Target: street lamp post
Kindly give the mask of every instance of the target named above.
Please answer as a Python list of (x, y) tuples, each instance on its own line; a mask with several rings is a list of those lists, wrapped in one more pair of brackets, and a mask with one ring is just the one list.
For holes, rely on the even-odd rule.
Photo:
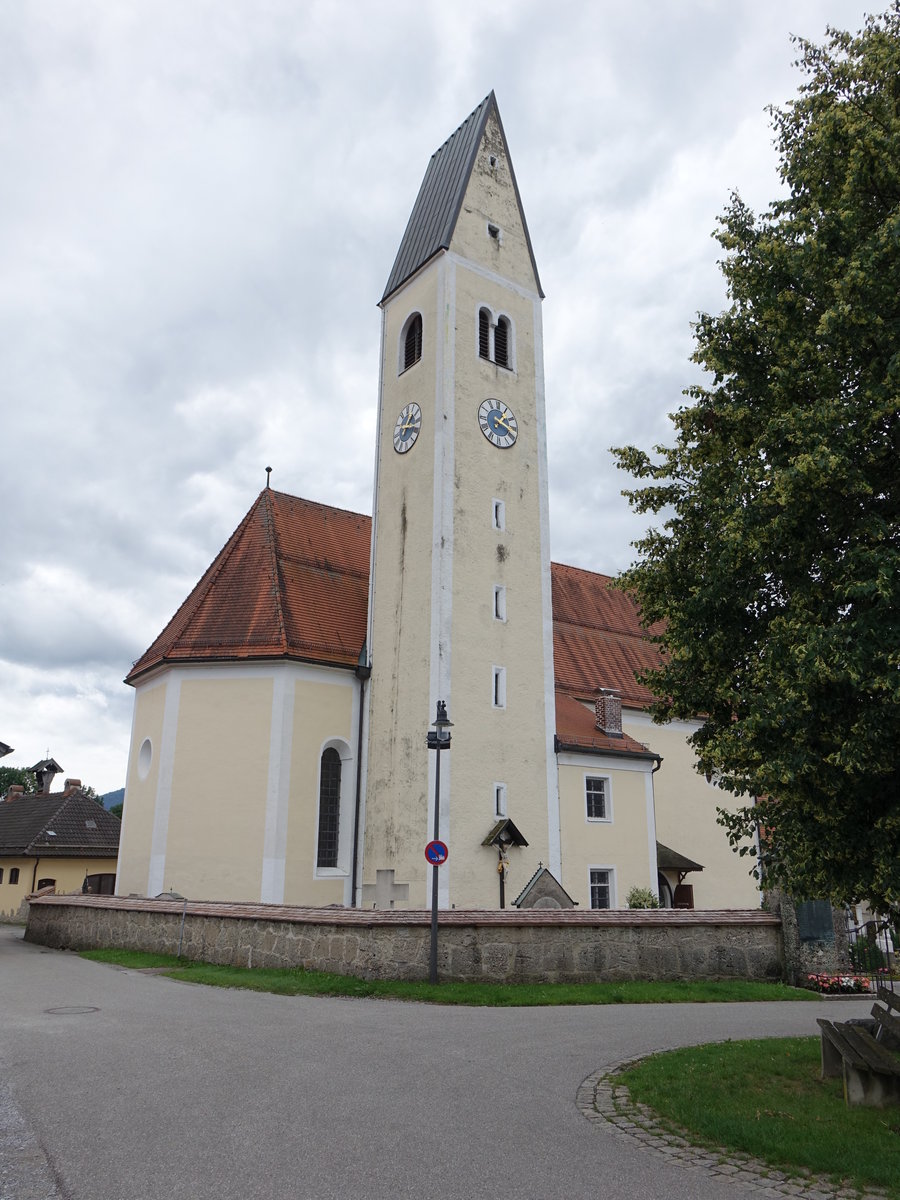
[[(440, 839), (440, 779), (441, 751), (450, 749), (451, 737), (448, 730), (453, 726), (447, 716), (446, 703), (440, 699), (437, 703), (436, 719), (433, 723), (434, 729), (427, 734), (427, 747), (436, 751), (435, 790), (434, 805), (433, 838), (436, 843)], [(431, 927), (429, 973), (429, 983), (437, 984), (438, 877), (439, 863), (435, 862), (432, 868)]]

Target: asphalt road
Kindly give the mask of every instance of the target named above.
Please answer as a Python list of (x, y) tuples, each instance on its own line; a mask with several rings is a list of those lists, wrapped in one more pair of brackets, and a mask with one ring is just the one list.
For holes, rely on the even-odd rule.
[(579, 1083), (600, 1067), (663, 1048), (733, 1037), (816, 1033), (815, 1016), (860, 1015), (858, 1003), (574, 1007), (518, 1010), (446, 1008), (386, 1001), (279, 997), (195, 986), (99, 964), (23, 942), (21, 928), (0, 926), (0, 1200), (314, 1200), (515, 1197), (529, 1199), (725, 1200), (744, 1193), (741, 1186), (665, 1161), (583, 1117), (574, 1102)]

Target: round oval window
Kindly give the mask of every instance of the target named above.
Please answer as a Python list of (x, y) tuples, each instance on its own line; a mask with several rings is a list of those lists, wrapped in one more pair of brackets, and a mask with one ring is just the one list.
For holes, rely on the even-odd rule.
[(145, 781), (150, 771), (152, 760), (152, 744), (149, 738), (145, 738), (142, 743), (139, 750), (137, 767), (140, 780)]

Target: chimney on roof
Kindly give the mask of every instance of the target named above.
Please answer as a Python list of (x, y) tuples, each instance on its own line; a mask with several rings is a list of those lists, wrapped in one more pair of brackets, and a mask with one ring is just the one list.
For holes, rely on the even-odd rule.
[(75, 778), (66, 778), (64, 785), (64, 791), (76, 790), (80, 789), (82, 785), (82, 780)]
[(596, 728), (611, 737), (622, 737), (622, 704), (620, 695), (616, 690), (600, 688), (595, 704), (596, 722)]
[(13, 801), (24, 794), (24, 786), (21, 784), (13, 784), (8, 789), (5, 798), (5, 802), (8, 803)]

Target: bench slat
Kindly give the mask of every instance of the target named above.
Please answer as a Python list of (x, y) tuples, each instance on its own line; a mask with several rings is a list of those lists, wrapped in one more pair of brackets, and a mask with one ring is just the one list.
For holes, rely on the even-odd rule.
[(888, 1008), (900, 1014), (900, 993), (896, 993), (880, 984), (877, 990), (878, 999), (882, 1001)]
[(876, 1039), (880, 1042), (884, 1041), (894, 1049), (900, 1050), (900, 1016), (896, 1016), (875, 1003), (870, 1013), (879, 1027), (875, 1034)]
[(823, 1018), (817, 1018), (817, 1023), (820, 1027), (823, 1036), (828, 1039), (842, 1057), (857, 1069), (868, 1070), (868, 1064), (866, 1060), (845, 1035), (843, 1027)]
[(860, 1027), (845, 1024), (840, 1027), (842, 1033), (864, 1061), (864, 1067), (879, 1074), (900, 1077), (900, 1059), (893, 1055), (866, 1030)]

